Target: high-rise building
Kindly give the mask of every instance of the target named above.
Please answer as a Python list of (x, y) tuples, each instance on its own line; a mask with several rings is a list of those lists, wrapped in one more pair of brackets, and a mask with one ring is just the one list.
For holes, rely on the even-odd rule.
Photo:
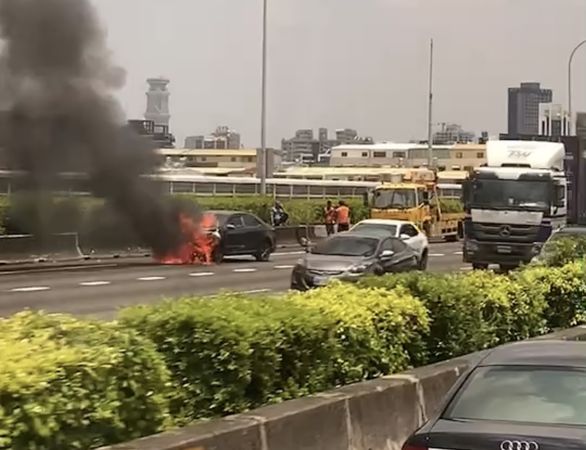
[(147, 98), (147, 108), (144, 116), (146, 120), (153, 121), (155, 125), (163, 125), (168, 127), (170, 119), (169, 100), (170, 94), (167, 88), (170, 81), (162, 77), (157, 78), (152, 78), (148, 79), (149, 89), (146, 94)]
[(538, 133), (542, 136), (548, 136), (555, 137), (568, 136), (570, 133), (570, 118), (569, 114), (561, 104), (543, 103), (539, 105), (539, 122), (540, 128)]
[(535, 135), (539, 134), (539, 105), (542, 103), (551, 103), (553, 95), (552, 90), (548, 89), (542, 89), (540, 83), (532, 82), (521, 83), (520, 87), (509, 88), (508, 93), (508, 135), (512, 136), (525, 135)]

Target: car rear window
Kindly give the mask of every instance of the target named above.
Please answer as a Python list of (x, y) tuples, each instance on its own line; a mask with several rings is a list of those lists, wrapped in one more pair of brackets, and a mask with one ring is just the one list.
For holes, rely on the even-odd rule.
[(372, 224), (368, 224), (358, 224), (351, 230), (357, 232), (370, 231), (375, 230), (387, 233), (392, 236), (396, 236), (397, 230), (397, 226), (393, 225)]
[(549, 424), (586, 425), (586, 372), (578, 369), (522, 367), (489, 367), (476, 369), (469, 379), (461, 388), (444, 414), (445, 419), (481, 420)]

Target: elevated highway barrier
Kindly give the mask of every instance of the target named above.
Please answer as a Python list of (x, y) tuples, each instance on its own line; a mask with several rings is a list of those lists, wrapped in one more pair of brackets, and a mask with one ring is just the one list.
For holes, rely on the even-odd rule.
[(52, 234), (44, 236), (37, 236), (29, 234), (13, 235), (0, 235), (0, 264), (12, 264), (22, 262), (39, 262), (78, 259), (83, 258), (83, 253), (80, 247), (79, 234), (72, 232), (70, 233), (64, 233)]
[[(478, 352), (448, 361), (402, 373), (344, 387), (333, 391), (262, 408), (249, 412), (191, 426), (124, 444), (102, 448), (101, 450), (304, 450), (399, 450), (407, 438), (441, 407), (444, 397), (460, 376), (486, 352)], [(586, 327), (579, 327), (540, 337), (535, 339), (586, 340)]]

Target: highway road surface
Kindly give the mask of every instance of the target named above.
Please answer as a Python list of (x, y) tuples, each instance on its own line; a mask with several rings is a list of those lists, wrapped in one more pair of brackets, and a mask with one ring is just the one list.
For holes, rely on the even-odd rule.
[[(0, 272), (0, 316), (6, 316), (25, 309), (31, 309), (94, 316), (100, 318), (112, 318), (120, 307), (157, 302), (163, 298), (190, 295), (209, 296), (227, 289), (234, 292), (255, 294), (284, 292), (288, 289), (291, 269), (304, 252), (299, 249), (276, 252), (268, 263), (245, 258), (229, 260), (217, 266), (162, 266), (145, 259), (128, 262), (123, 261), (106, 263), (96, 266), (84, 264), (63, 268), (43, 268), (36, 270), (16, 270)], [(430, 245), (429, 271), (440, 272), (451, 272), (471, 269), (462, 262), (461, 243), (439, 243)]]

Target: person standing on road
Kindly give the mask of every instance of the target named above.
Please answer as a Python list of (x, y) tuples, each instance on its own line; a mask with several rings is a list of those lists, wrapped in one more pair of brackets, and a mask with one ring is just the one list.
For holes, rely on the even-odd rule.
[(330, 200), (328, 200), (325, 208), (324, 209), (324, 221), (326, 229), (327, 235), (329, 236), (335, 233), (335, 227), (337, 214), (336, 213), (336, 209)]
[(340, 232), (348, 231), (350, 227), (350, 209), (344, 201), (339, 201), (339, 205), (336, 209), (337, 231)]

